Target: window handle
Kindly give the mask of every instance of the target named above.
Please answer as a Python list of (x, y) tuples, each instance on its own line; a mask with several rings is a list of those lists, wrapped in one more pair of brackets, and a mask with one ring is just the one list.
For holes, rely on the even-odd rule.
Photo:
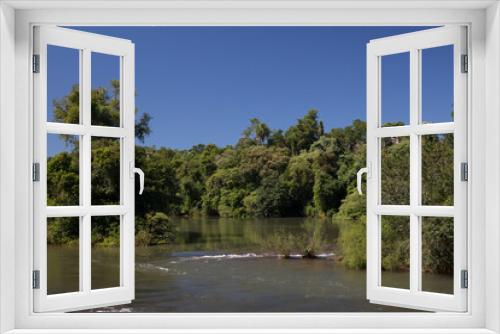
[(139, 175), (140, 188), (139, 191), (139, 195), (142, 195), (144, 188), (144, 179), (145, 175), (143, 171), (139, 168), (134, 167), (134, 163), (132, 162), (130, 162), (130, 177), (133, 178), (134, 178), (136, 173), (137, 174)]
[(367, 167), (361, 168), (357, 173), (357, 190), (360, 195), (362, 195), (363, 194), (362, 189), (362, 176), (365, 172), (367, 176), (368, 179), (370, 176), (370, 162), (369, 164), (368, 162)]
[(140, 187), (139, 191), (139, 195), (142, 195), (144, 188), (144, 172), (139, 168), (135, 168), (133, 169), (134, 173), (135, 173), (139, 175)]

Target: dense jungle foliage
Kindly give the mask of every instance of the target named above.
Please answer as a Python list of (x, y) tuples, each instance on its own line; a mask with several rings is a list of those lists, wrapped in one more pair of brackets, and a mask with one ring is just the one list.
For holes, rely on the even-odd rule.
[[(342, 256), (343, 263), (352, 268), (363, 268), (365, 264), (366, 202), (364, 196), (355, 192), (356, 172), (365, 165), (366, 147), (366, 123), (356, 119), (351, 125), (326, 131), (317, 110), (310, 110), (286, 130), (272, 129), (258, 119), (252, 118), (236, 144), (223, 147), (203, 143), (186, 150), (136, 145), (136, 165), (147, 174), (143, 196), (136, 196), (136, 244), (141, 245), (169, 244), (175, 237), (175, 227), (169, 217), (176, 215), (204, 215), (226, 217), (272, 217), (319, 216), (339, 225), (338, 251)], [(453, 135), (429, 135), (422, 137), (422, 203), (432, 205), (453, 205)], [(383, 204), (409, 204), (409, 137), (384, 138), (380, 144), (382, 148), (381, 200)], [(70, 136), (59, 136), (66, 142), (66, 150), (51, 156), (48, 161), (48, 205), (79, 205), (79, 154), (78, 139)], [(92, 138), (92, 204), (119, 204), (119, 167), (120, 145), (118, 139)], [(423, 259), (425, 270), (449, 274), (453, 268), (453, 224), (443, 218), (428, 218), (423, 226)], [(383, 268), (389, 270), (405, 270), (409, 265), (409, 225), (407, 217), (382, 217)], [(119, 125), (119, 82), (113, 81), (110, 89), (103, 87), (93, 90), (91, 104), (93, 125)], [(119, 238), (119, 220), (102, 216), (92, 227), (92, 242), (96, 245), (117, 245)], [(49, 219), (48, 240), (49, 244), (69, 244), (78, 237), (78, 225), (72, 224), (70, 218)], [(57, 122), (78, 123), (78, 87), (74, 86), (67, 96), (55, 101), (53, 111)], [(149, 123), (151, 118), (146, 112), (136, 116), (136, 137), (141, 143), (150, 132)], [(276, 240), (277, 249), (283, 248), (284, 242)]]

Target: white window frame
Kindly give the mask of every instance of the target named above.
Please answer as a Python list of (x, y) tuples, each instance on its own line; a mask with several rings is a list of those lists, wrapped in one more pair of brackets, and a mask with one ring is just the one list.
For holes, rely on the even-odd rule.
[[(25, 333), (116, 333), (123, 329), (130, 333), (151, 332), (178, 332), (188, 328), (189, 332), (264, 333), (329, 333), (352, 332), (363, 333), (500, 333), (500, 327), (500, 206), (500, 134), (500, 116), (500, 12), (497, 1), (483, 0), (436, 0), (431, 2), (423, 0), (391, 1), (289, 0), (234, 0), (230, 2), (217, 0), (195, 1), (98, 1), (82, 0), (69, 2), (49, 1), (8, 0), (0, 2), (0, 275), (0, 332)], [(468, 213), (468, 257), (471, 261), (470, 270), (467, 313), (403, 313), (376, 313), (199, 314), (34, 314), (32, 306), (31, 272), (32, 266), (32, 184), (31, 180), (32, 146), (32, 112), (30, 63), (32, 26), (36, 24), (97, 25), (413, 25), (467, 24), (470, 29), (469, 39), (471, 82), (469, 91), (468, 144), (470, 171)]]

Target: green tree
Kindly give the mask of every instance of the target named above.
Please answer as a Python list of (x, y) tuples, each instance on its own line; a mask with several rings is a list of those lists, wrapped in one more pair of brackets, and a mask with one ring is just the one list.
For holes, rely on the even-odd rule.
[(252, 118), (250, 121), (250, 126), (243, 131), (243, 135), (245, 138), (249, 138), (256, 141), (260, 145), (265, 144), (269, 137), (271, 133), (271, 131), (267, 125), (256, 118)]
[(421, 137), (422, 173), (422, 204), (427, 205), (438, 205), (453, 206), (454, 180), (454, 139), (453, 134), (445, 134), (443, 135), (427, 135)]
[(79, 205), (79, 155), (78, 150), (73, 150), (70, 152), (61, 152), (48, 159), (47, 164), (47, 205), (51, 206), (58, 205)]
[(120, 161), (121, 157), (120, 148), (120, 143), (119, 139), (109, 138), (97, 138), (93, 137), (91, 143), (92, 147), (91, 154), (91, 183), (92, 181), (91, 197), (93, 205), (102, 205), (119, 204), (120, 200)]
[(313, 109), (309, 111), (305, 116), (297, 121), (297, 124), (289, 128), (285, 133), (285, 138), (287, 143), (291, 150), (293, 155), (299, 154), (301, 150), (308, 150), (313, 143), (320, 138), (323, 130), (319, 123), (318, 118), (318, 111)]
[(256, 194), (254, 207), (255, 207), (253, 214), (257, 216), (272, 217), (282, 217), (290, 215), (291, 210), (288, 190), (285, 184), (282, 182), (280, 177), (276, 176), (277, 177), (268, 177), (263, 180), (260, 187), (257, 189)]
[(314, 172), (312, 168), (313, 162), (312, 155), (305, 153), (291, 158), (284, 175), (284, 181), (285, 185), (288, 190), (290, 203), (292, 210), (292, 215), (304, 215), (306, 206), (312, 202), (314, 179)]
[(180, 189), (179, 181), (176, 175), (176, 167), (174, 163), (177, 153), (172, 150), (163, 148), (159, 149), (155, 149), (150, 147), (142, 147), (138, 146), (136, 149), (136, 165), (143, 170), (146, 176), (144, 191), (142, 195), (136, 197), (136, 214), (140, 217), (145, 217), (148, 213), (157, 212), (161, 212), (169, 214), (176, 214), (180, 212), (181, 199), (179, 195)]
[(343, 188), (341, 183), (331, 175), (322, 171), (316, 171), (314, 178), (313, 195), (313, 199), (315, 208), (317, 209), (319, 213), (324, 214), (328, 213), (331, 210), (338, 207), (343, 197)]
[(244, 212), (243, 210), (244, 204), (243, 200), (250, 191), (245, 190), (244, 186), (245, 186), (244, 178), (240, 170), (236, 168), (220, 169), (218, 170), (206, 180), (206, 191), (203, 197), (203, 209), (206, 214), (210, 215), (233, 216), (241, 216)]
[(277, 129), (279, 130), (272, 130), (270, 136), (268, 140), (268, 145), (270, 146), (283, 147), (287, 147), (287, 145), (286, 140), (284, 135), (283, 130)]
[(381, 198), (382, 204), (405, 205), (409, 205), (409, 196), (410, 186), (409, 181), (410, 177), (409, 173), (410, 169), (409, 163), (410, 157), (410, 142), (408, 137), (396, 137), (394, 138), (383, 138), (381, 152)]

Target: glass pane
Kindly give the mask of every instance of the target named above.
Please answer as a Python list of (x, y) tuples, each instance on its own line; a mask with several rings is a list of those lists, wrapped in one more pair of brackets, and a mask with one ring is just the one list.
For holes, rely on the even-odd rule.
[(97, 216), (92, 218), (92, 224), (91, 232), (92, 238), (91, 265), (91, 289), (100, 289), (120, 286), (120, 216)]
[(424, 123), (453, 122), (454, 82), (454, 73), (453, 68), (454, 64), (453, 57), (453, 45), (448, 45), (434, 48), (424, 49), (422, 51), (422, 121)]
[(92, 52), (92, 94), (91, 117), (91, 125), (120, 127), (120, 57)]
[(381, 115), (382, 126), (388, 126), (405, 125), (409, 124), (410, 106), (409, 94), (410, 90), (409, 64), (410, 56), (409, 52), (384, 56), (381, 57)]
[(443, 135), (429, 135), (421, 136), (422, 172), (422, 205), (436, 205), (453, 206), (454, 202), (454, 139), (453, 134), (445, 134)]
[(91, 141), (92, 151), (91, 169), (92, 177), (92, 190), (91, 197), (92, 205), (113, 205), (120, 204), (120, 138), (92, 137)]
[(409, 205), (410, 200), (409, 193), (409, 182), (410, 160), (410, 142), (409, 137), (391, 137), (391, 138), (381, 138), (381, 204), (386, 205)]
[(454, 250), (454, 222), (453, 218), (447, 217), (422, 217), (422, 267), (423, 271), (422, 280), (422, 290), (424, 291), (453, 294)]
[(79, 64), (80, 50), (50, 45), (49, 45), (47, 47), (47, 120), (51, 122), (78, 124), (80, 120), (80, 110), (79, 106), (80, 102), (79, 85)]
[(47, 218), (47, 294), (55, 294), (79, 291), (79, 227), (80, 217), (66, 217), (62, 218)]
[(381, 285), (385, 287), (389, 287), (409, 289), (410, 280), (409, 277), (410, 255), (410, 218), (407, 216), (381, 216), (381, 260), (382, 280)]
[(79, 205), (79, 136), (69, 135), (65, 135), (47, 134), (47, 206)]

